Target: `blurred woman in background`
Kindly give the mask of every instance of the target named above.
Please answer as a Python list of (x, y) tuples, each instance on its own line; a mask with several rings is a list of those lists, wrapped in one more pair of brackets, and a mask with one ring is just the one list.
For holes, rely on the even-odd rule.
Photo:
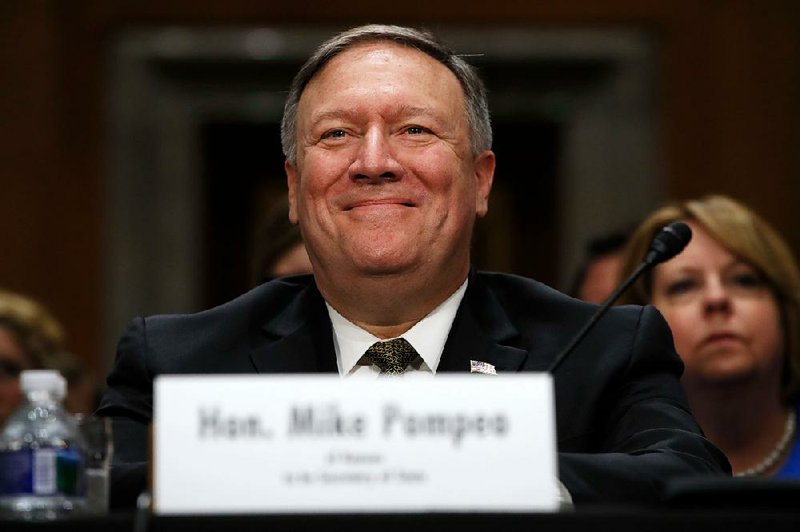
[(287, 198), (283, 198), (275, 203), (257, 229), (255, 233), (250, 262), (250, 288), (254, 287), (281, 276), (312, 273), (312, 266), (302, 239), (299, 227), (291, 223), (289, 219), (289, 206)]
[(728, 455), (736, 476), (767, 476), (800, 478), (800, 447), (797, 440), (797, 402), (800, 389), (800, 273), (790, 249), (776, 231), (748, 208), (727, 197), (710, 196), (699, 200), (675, 203), (654, 211), (635, 231), (626, 250), (621, 279), (630, 274), (643, 258), (653, 237), (666, 224), (678, 220), (687, 221), (694, 235), (685, 250), (670, 261), (657, 266), (626, 294), (623, 303), (653, 304), (662, 312), (673, 332), (676, 349), (686, 365), (682, 379), (692, 410), (709, 439)]
[(30, 369), (57, 369), (68, 381), (68, 393), (65, 399), (65, 407), (71, 412), (91, 413), (96, 407), (97, 393), (82, 364), (64, 348), (64, 334), (62, 326), (50, 312), (37, 302), (27, 297), (0, 289), (0, 424), (1, 426), (22, 401), (19, 385), (19, 376), (22, 371)]

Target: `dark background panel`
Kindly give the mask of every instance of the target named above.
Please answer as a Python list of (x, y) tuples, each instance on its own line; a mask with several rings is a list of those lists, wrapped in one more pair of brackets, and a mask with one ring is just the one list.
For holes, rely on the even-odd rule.
[[(800, 249), (800, 197), (797, 184), (800, 178), (800, 21), (798, 3), (790, 0), (684, 0), (672, 2), (631, 0), (523, 2), (500, 0), (490, 3), (466, 0), (438, 2), (412, 1), (397, 4), (357, 1), (344, 4), (313, 0), (301, 2), (154, 0), (108, 2), (99, 0), (7, 0), (0, 3), (0, 147), (2, 166), (0, 193), (0, 286), (28, 293), (44, 301), (63, 319), (71, 337), (71, 348), (93, 366), (98, 377), (105, 373), (109, 353), (101, 353), (99, 324), (102, 320), (105, 209), (103, 183), (108, 112), (106, 94), (107, 60), (115, 35), (126, 28), (174, 25), (226, 27), (241, 25), (348, 25), (372, 21), (421, 22), (434, 28), (452, 24), (499, 25), (554, 28), (597, 27), (635, 27), (651, 32), (660, 39), (658, 90), (661, 108), (664, 190), (668, 196), (689, 197), (713, 191), (730, 194), (750, 204), (786, 233), (795, 249)], [(546, 204), (529, 222), (534, 231), (548, 217)], [(550, 131), (542, 142), (558, 143), (559, 133)], [(530, 266), (534, 274), (547, 276), (546, 266)], [(476, 250), (485, 245), (478, 236)], [(539, 188), (526, 193), (535, 198)], [(543, 169), (554, 161), (543, 160)]]

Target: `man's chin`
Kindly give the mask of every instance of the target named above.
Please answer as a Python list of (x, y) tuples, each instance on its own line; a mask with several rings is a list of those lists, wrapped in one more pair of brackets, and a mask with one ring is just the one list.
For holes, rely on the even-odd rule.
[(372, 263), (367, 265), (361, 265), (358, 269), (359, 274), (366, 278), (371, 277), (395, 277), (404, 275), (412, 272), (416, 269), (402, 264), (387, 264), (385, 263), (377, 264)]
[(390, 254), (386, 255), (362, 256), (353, 261), (354, 268), (357, 273), (365, 277), (375, 277), (398, 276), (414, 272), (419, 269), (419, 264), (410, 260), (407, 254)]

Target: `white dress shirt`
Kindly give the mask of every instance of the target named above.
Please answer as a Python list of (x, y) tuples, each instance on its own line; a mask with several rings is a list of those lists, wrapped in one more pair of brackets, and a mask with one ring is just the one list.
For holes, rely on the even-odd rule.
[[(412, 362), (412, 367), (400, 377), (412, 376), (416, 377), (435, 374), (451, 327), (459, 306), (465, 293), (468, 281), (465, 279), (461, 286), (449, 297), (429, 314), (400, 336), (408, 341), (420, 355), (421, 363)], [(348, 320), (326, 302), (333, 329), (333, 339), (340, 376), (378, 377), (380, 370), (376, 365), (360, 365), (359, 361), (370, 346), (382, 340)]]
[[(469, 282), (466, 280), (452, 295), (400, 337), (405, 338), (419, 354), (422, 361), (417, 368), (412, 361), (412, 369), (392, 378), (413, 378), (431, 376), (435, 374), (452, 324)], [(359, 361), (370, 346), (381, 339), (349, 321), (326, 302), (326, 306), (332, 323), (334, 345), (339, 373), (341, 377), (354, 376), (372, 378), (377, 378), (381, 371), (376, 365), (360, 365)], [(573, 508), (571, 495), (561, 481), (556, 479), (559, 490), (559, 500), (562, 510)]]

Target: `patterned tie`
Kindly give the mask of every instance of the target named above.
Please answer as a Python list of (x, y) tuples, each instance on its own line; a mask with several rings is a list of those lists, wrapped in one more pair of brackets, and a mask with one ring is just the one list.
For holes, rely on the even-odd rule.
[(390, 375), (398, 375), (404, 373), (409, 364), (418, 354), (408, 341), (402, 338), (398, 338), (387, 341), (376, 342), (365, 352), (364, 357), (372, 363), (380, 368), (381, 374)]

